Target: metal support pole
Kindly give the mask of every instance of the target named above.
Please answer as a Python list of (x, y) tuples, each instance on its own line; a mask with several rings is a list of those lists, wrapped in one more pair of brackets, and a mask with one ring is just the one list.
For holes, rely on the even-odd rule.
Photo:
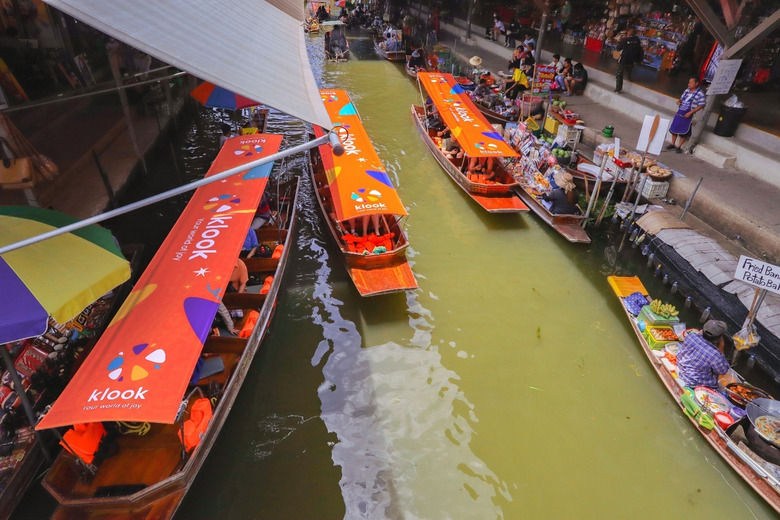
[(537, 39), (537, 42), (534, 54), (534, 58), (536, 63), (541, 63), (542, 46), (544, 38), (546, 32), (546, 28), (548, 16), (548, 9), (543, 10), (540, 22), (540, 27)]
[(684, 209), (680, 217), (680, 221), (684, 221), (684, 219), (692, 202), (693, 199), (703, 180), (702, 176), (697, 183), (694, 189), (686, 202)]
[(93, 149), (92, 153), (97, 169), (106, 190), (109, 200), (110, 205), (112, 209), (118, 207), (117, 201), (108, 177), (102, 168), (97, 155)]
[[(594, 188), (593, 193), (589, 201), (582, 224), (583, 230), (586, 226), (586, 222), (591, 212), (595, 205), (601, 185), (602, 181), (603, 172), (605, 167), (606, 161), (606, 154), (602, 156), (601, 163), (596, 182)], [(587, 192), (587, 176), (583, 175), (586, 188)]]
[[(118, 89), (118, 93), (128, 128), (128, 131), (136, 158), (141, 162), (144, 171), (148, 176), (148, 170), (142, 153), (139, 147), (134, 125), (132, 118), (126, 93), (124, 89)], [(118, 66), (116, 53), (111, 51), (107, 45), (107, 50), (109, 61), (117, 88), (122, 85), (122, 80)]]
[(26, 393), (23, 388), (21, 379), (16, 369), (6, 346), (0, 346), (0, 355), (5, 365), (14, 384), (15, 391), (21, 400), (26, 415), (41, 448), (47, 463), (51, 464), (52, 462), (49, 452), (42, 440), (39, 433), (35, 428), (37, 421), (32, 406)]
[(466, 22), (467, 22), (466, 34), (465, 36), (466, 40), (470, 40), (471, 38), (472, 15), (476, 5), (477, 0), (470, 0), (469, 5)]
[(647, 179), (647, 174), (642, 174), (640, 171), (641, 180), (635, 201), (630, 214), (627, 220), (628, 225), (626, 226), (620, 245), (618, 249), (618, 253), (620, 253), (624, 245), (625, 240), (634, 217), (641, 198), (643, 189)]

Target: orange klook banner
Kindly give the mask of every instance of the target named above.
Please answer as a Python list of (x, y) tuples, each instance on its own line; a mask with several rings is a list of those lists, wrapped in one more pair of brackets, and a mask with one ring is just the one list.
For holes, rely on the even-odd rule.
[(462, 88), (451, 74), (438, 73), (418, 72), (418, 80), (427, 91), (437, 110), (443, 123), (451, 130), (453, 136), (469, 157), (515, 157), (519, 155), (503, 140), (501, 135), (491, 126), (471, 101), (467, 92)]
[[(82, 423), (119, 420), (164, 423), (173, 423), (239, 254), (263, 192), (273, 164), (269, 163), (197, 189), (171, 231), (124, 303), (72, 380), (36, 428), (43, 429)], [(229, 139), (223, 146), (208, 172), (209, 176), (277, 152), (283, 136), (254, 134)]]
[[(347, 136), (343, 144), (345, 149), (344, 155), (338, 157), (334, 156), (329, 145), (321, 145), (319, 149), (327, 175), (337, 220), (341, 221), (365, 215), (380, 214), (408, 215), (369, 138), (354, 106), (346, 92), (342, 90), (320, 90), (321, 96), (334, 127), (343, 127)], [(319, 137), (324, 135), (324, 131), (315, 125), (315, 134)]]

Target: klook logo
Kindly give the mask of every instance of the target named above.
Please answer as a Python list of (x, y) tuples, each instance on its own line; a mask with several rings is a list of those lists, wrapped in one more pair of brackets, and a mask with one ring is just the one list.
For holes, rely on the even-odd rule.
[(119, 355), (110, 362), (107, 368), (109, 378), (116, 381), (121, 382), (127, 377), (132, 381), (136, 381), (141, 380), (149, 376), (151, 370), (158, 370), (166, 360), (166, 352), (162, 349), (158, 348), (150, 352), (146, 352), (150, 344), (144, 343), (135, 346), (131, 348), (132, 355), (127, 363), (124, 352), (120, 352)]
[(214, 213), (223, 213), (231, 210), (236, 205), (240, 204), (241, 200), (237, 195), (231, 195), (224, 194), (210, 198), (204, 206), (204, 210)]

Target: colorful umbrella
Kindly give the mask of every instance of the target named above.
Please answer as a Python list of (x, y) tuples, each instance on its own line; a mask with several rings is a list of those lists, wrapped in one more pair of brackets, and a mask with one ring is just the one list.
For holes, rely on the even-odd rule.
[(241, 109), (259, 105), (260, 103), (237, 94), (209, 82), (204, 82), (191, 92), (191, 96), (207, 107), (230, 109)]
[[(0, 344), (40, 335), (46, 331), (49, 316), (59, 323), (66, 323), (99, 297), (130, 278), (130, 268), (109, 231), (96, 225), (93, 225), (0, 255), (0, 286), (2, 293), (0, 300)], [(72, 223), (78, 220), (55, 211), (34, 207), (2, 206), (0, 210), (0, 245), (4, 246)]]
[(336, 7), (345, 7), (346, 5), (346, 0), (338, 0), (335, 4)]

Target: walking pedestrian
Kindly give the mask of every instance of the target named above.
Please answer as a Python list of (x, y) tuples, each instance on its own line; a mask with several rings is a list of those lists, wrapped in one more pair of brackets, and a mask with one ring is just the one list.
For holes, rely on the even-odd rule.
[[(673, 150), (677, 153), (682, 153), (682, 147), (684, 143), (691, 134), (692, 128), (692, 118), (694, 114), (704, 108), (705, 102), (705, 95), (703, 91), (700, 87), (700, 83), (698, 77), (693, 76), (689, 78), (688, 87), (677, 102), (679, 108), (670, 126), (671, 139), (671, 143), (666, 146), (667, 150)], [(676, 144), (679, 137), (679, 145)]]
[(634, 64), (643, 62), (644, 52), (641, 42), (635, 33), (635, 28), (629, 28), (625, 39), (617, 45), (617, 50), (622, 51), (618, 60), (618, 66), (616, 74), (616, 84), (614, 92), (622, 93), (624, 76), (630, 81), (632, 81), (632, 75)]

